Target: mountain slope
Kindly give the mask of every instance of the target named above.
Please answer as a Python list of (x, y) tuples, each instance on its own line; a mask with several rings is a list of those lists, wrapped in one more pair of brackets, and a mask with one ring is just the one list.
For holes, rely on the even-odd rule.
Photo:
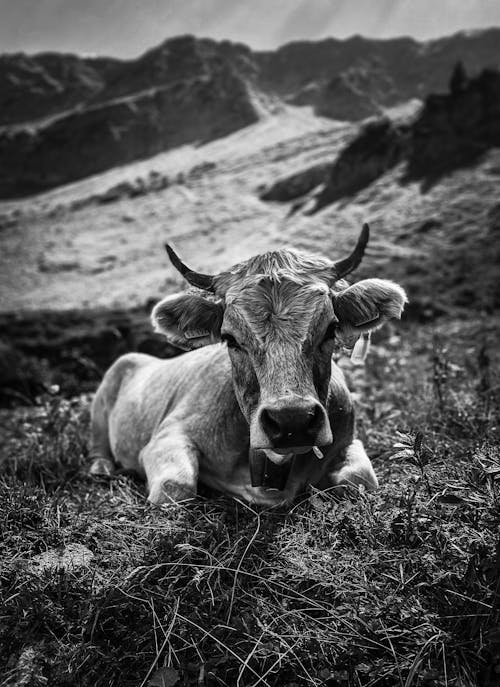
[(49, 53), (31, 56), (21, 55), (0, 55), (0, 198), (30, 194), (189, 142), (208, 140), (248, 125), (263, 113), (276, 110), (280, 102), (312, 106), (318, 116), (355, 121), (412, 98), (423, 98), (427, 93), (445, 90), (454, 63), (460, 58), (469, 72), (500, 63), (500, 28), (469, 34), (463, 33), (422, 44), (408, 38), (373, 40), (356, 36), (343, 41), (332, 39), (316, 42), (294, 42), (272, 52), (254, 52), (245, 45), (183, 36), (166, 41), (134, 60), (99, 59)]
[(87, 108), (83, 113), (72, 112), (35, 129), (23, 129), (0, 136), (0, 197), (16, 197), (54, 187), (133, 160), (151, 156), (163, 150), (180, 146), (188, 142), (202, 142), (223, 136), (255, 121), (258, 115), (244, 83), (230, 70), (223, 66), (210, 74), (168, 86), (146, 90), (132, 96), (120, 98)]
[(87, 60), (71, 54), (45, 53), (32, 56), (22, 54), (0, 55), (0, 125), (12, 125), (46, 118), (73, 108), (89, 100), (105, 88), (107, 77), (114, 66), (120, 62), (107, 57), (100, 60)]
[[(286, 204), (261, 200), (262, 191), (277, 180), (314, 167), (332, 175), (340, 159), (350, 160), (353, 175), (363, 173), (363, 158), (346, 154), (357, 135), (357, 129), (305, 114), (297, 107), (200, 147), (183, 147), (21, 203), (4, 204), (4, 227), (1, 233), (0, 284), (3, 300), (1, 310), (84, 307), (130, 307), (140, 305), (182, 285), (179, 278), (169, 266), (161, 245), (171, 240), (187, 263), (204, 272), (214, 272), (261, 251), (289, 245), (339, 258), (353, 246), (363, 220), (371, 222), (372, 237), (366, 258), (356, 276), (387, 276), (402, 282), (409, 290), (412, 313), (422, 319), (471, 307), (489, 310), (498, 307), (497, 287), (500, 250), (498, 228), (498, 185), (500, 177), (500, 148), (491, 148), (467, 167), (457, 167), (425, 187), (420, 179), (406, 179), (407, 163), (402, 158), (346, 194), (335, 197), (316, 214), (290, 213), (293, 197)], [(142, 179), (142, 195), (136, 193), (132, 181)], [(365, 150), (368, 162), (378, 147)], [(160, 187), (147, 180), (167, 179)]]
[(500, 29), (493, 28), (473, 33), (461, 33), (428, 42), (418, 42), (410, 38), (378, 40), (354, 36), (345, 40), (330, 39), (314, 42), (293, 42), (274, 51), (256, 52), (242, 44), (183, 36), (170, 39), (133, 60), (121, 60), (113, 58), (84, 58), (70, 54), (44, 53), (31, 56), (16, 54), (0, 56), (0, 125), (28, 122), (73, 108), (87, 105), (205, 75), (218, 64), (226, 62), (241, 76), (251, 81), (261, 90), (295, 104), (315, 104), (324, 97), (323, 89), (332, 90), (337, 79), (366, 94), (378, 107), (389, 106), (414, 98), (422, 98), (430, 92), (440, 92), (446, 87), (452, 67), (460, 59), (468, 72), (474, 73), (485, 67), (500, 65)]
[[(378, 40), (354, 36), (345, 40), (330, 39), (314, 42), (293, 42), (275, 51), (258, 55), (263, 85), (293, 103), (299, 96), (302, 104), (309, 103), (315, 105), (324, 88), (332, 88), (331, 80), (340, 75), (355, 88), (364, 92), (378, 107), (389, 106), (414, 98), (422, 98), (431, 92), (439, 92), (446, 89), (451, 71), (458, 60), (462, 61), (467, 71), (474, 73), (485, 67), (500, 66), (500, 29), (493, 28), (473, 33), (462, 32), (435, 40), (420, 43), (410, 38), (401, 38)], [(303, 91), (309, 86), (310, 97)], [(317, 88), (311, 88), (311, 84), (315, 84)]]
[(462, 68), (457, 67), (452, 75), (449, 93), (429, 95), (417, 114), (401, 117), (397, 122), (388, 117), (369, 120), (347, 147), (342, 150), (333, 164), (326, 168), (316, 165), (277, 180), (260, 194), (262, 199), (281, 202), (296, 201), (294, 211), (304, 204), (309, 204), (308, 211), (314, 213), (331, 203), (361, 190), (401, 162), (407, 163), (401, 182), (420, 180), (425, 189), (456, 169), (474, 166), (487, 151), (500, 145), (500, 70), (485, 69), (476, 77), (468, 79)]

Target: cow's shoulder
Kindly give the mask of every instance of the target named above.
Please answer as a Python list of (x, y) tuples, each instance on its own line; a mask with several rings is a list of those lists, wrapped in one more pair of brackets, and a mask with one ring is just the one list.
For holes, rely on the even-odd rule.
[(206, 385), (211, 380), (231, 378), (231, 366), (226, 346), (221, 344), (212, 344), (183, 354), (168, 361), (172, 365), (163, 365), (163, 373), (169, 375), (183, 378), (186, 389), (193, 388), (188, 383), (190, 378), (196, 388)]

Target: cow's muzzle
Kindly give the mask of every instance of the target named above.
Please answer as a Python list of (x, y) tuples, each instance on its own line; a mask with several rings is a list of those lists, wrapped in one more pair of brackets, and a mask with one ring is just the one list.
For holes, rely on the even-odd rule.
[(268, 401), (260, 407), (257, 414), (253, 442), (255, 447), (264, 448), (283, 449), (295, 447), (303, 447), (324, 446), (332, 443), (332, 433), (326, 411), (318, 401), (312, 398), (294, 397), (289, 396)]

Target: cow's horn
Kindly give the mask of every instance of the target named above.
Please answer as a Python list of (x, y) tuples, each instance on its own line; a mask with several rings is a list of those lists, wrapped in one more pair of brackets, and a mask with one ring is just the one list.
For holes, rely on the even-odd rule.
[(369, 238), (369, 224), (364, 223), (356, 245), (352, 253), (346, 258), (334, 263), (335, 277), (337, 279), (344, 277), (358, 267), (363, 257)]
[(165, 244), (165, 247), (172, 264), (190, 284), (198, 288), (210, 291), (214, 291), (214, 276), (199, 273), (192, 270), (183, 263), (173, 249), (169, 244)]

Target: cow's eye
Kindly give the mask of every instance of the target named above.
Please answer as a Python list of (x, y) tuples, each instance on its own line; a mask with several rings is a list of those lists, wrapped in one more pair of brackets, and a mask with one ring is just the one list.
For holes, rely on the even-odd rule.
[(321, 344), (324, 344), (334, 339), (336, 334), (336, 327), (334, 322), (331, 322), (328, 326), (324, 334), (322, 339)]
[(237, 349), (241, 348), (240, 347), (237, 341), (232, 335), (227, 333), (223, 333), (222, 335), (221, 333), (221, 340), (227, 344), (228, 348)]

